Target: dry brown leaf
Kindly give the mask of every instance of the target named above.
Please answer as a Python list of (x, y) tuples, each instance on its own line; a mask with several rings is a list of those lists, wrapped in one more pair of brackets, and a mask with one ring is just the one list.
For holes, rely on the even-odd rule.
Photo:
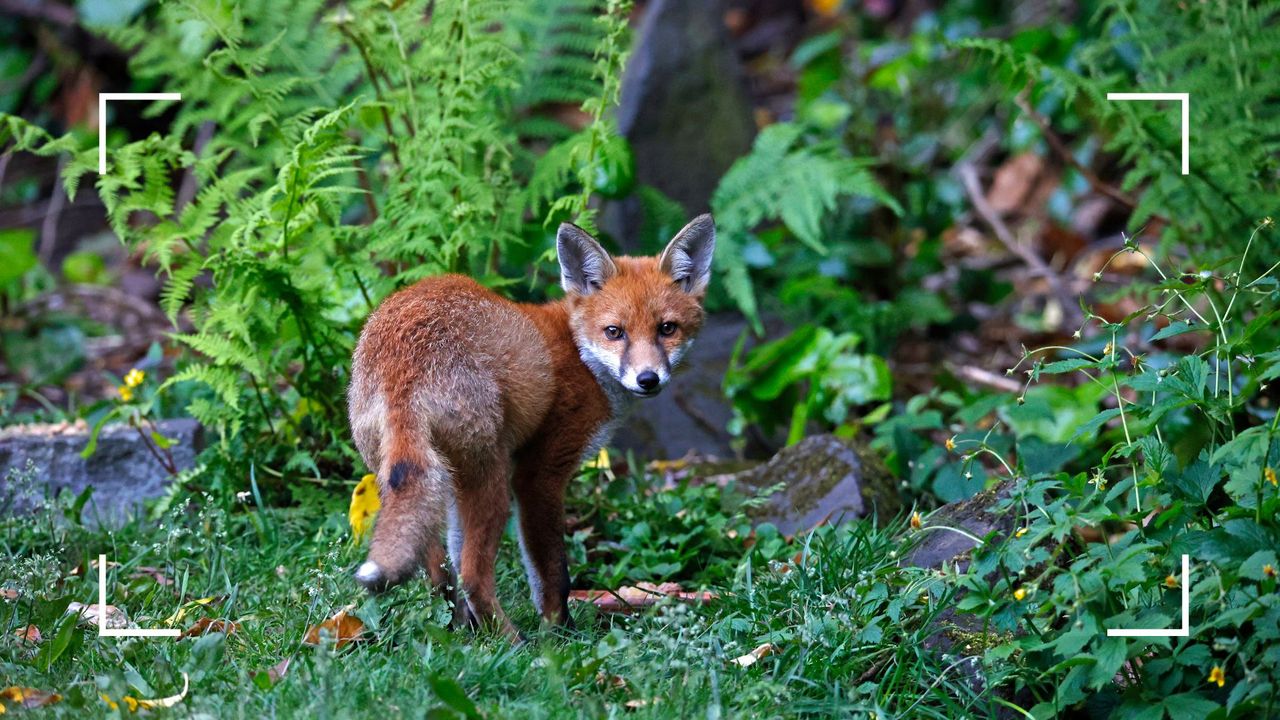
[(0, 588), (0, 598), (7, 600), (15, 600), (20, 596), (17, 590), (13, 588)]
[(755, 648), (749, 653), (733, 659), (733, 662), (741, 667), (746, 668), (755, 664), (765, 657), (778, 651), (777, 646), (772, 643), (764, 643)]
[(100, 614), (104, 619), (104, 626), (109, 629), (121, 629), (128, 628), (130, 624), (128, 617), (122, 610), (112, 605), (100, 606), (96, 604), (87, 605), (73, 601), (67, 608), (67, 613), (80, 615), (79, 625), (92, 627), (98, 625)]
[(235, 622), (223, 619), (204, 617), (198, 620), (185, 630), (180, 637), (191, 637), (200, 636), (210, 633), (223, 633), (229, 635), (236, 633), (239, 629), (239, 624)]
[(593, 603), (601, 612), (624, 613), (654, 605), (665, 597), (671, 597), (682, 601), (701, 604), (716, 598), (715, 594), (707, 591), (695, 592), (685, 592), (677, 583), (665, 583), (658, 585), (651, 583), (639, 583), (635, 586), (624, 586), (615, 591), (605, 590), (576, 590), (569, 593), (570, 600)]
[(62, 698), (60, 694), (27, 687), (11, 686), (0, 690), (0, 709), (0, 713), (4, 712), (5, 703), (16, 703), (25, 708), (38, 708), (60, 702)]
[(42, 634), (37, 626), (30, 624), (14, 631), (14, 637), (21, 642), (32, 645), (39, 645), (42, 641)]
[(344, 608), (330, 618), (317, 625), (312, 627), (306, 632), (303, 642), (308, 645), (317, 646), (327, 643), (334, 643), (337, 650), (352, 642), (360, 640), (364, 629), (364, 624), (360, 619), (348, 613), (356, 606), (352, 604)]
[(595, 680), (597, 688), (602, 691), (617, 690), (624, 690), (628, 688), (628, 684), (622, 676), (614, 674), (610, 674), (603, 671), (598, 671)]
[(992, 184), (987, 194), (987, 201), (996, 212), (1004, 214), (1021, 209), (1027, 202), (1044, 167), (1044, 161), (1033, 152), (1025, 152), (1010, 158), (996, 170)]
[(274, 666), (266, 671), (272, 685), (280, 681), (287, 673), (291, 663), (292, 657), (286, 657)]
[(158, 568), (147, 566), (137, 567), (136, 571), (129, 575), (129, 579), (152, 578), (158, 585), (165, 586), (173, 585), (173, 581), (167, 577)]

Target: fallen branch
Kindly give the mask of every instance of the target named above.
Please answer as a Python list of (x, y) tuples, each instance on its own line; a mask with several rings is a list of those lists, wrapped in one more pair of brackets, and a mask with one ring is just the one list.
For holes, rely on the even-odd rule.
[(951, 370), (958, 378), (994, 389), (1001, 392), (1020, 393), (1023, 386), (1018, 382), (1002, 374), (998, 374), (981, 368), (966, 365), (964, 366), (952, 366)]
[(1026, 264), (1036, 276), (1043, 277), (1049, 285), (1052, 293), (1061, 305), (1067, 325), (1076, 324), (1080, 321), (1080, 313), (1074, 302), (1074, 297), (1063, 284), (1062, 280), (1034, 250), (1018, 242), (1008, 227), (987, 201), (979, 180), (976, 168), (971, 161), (965, 160), (956, 166), (955, 171), (963, 185), (975, 211), (992, 230), (1002, 245)]

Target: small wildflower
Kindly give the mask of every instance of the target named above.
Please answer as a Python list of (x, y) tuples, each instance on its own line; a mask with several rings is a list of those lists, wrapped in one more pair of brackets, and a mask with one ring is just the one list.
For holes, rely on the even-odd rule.
[(1275, 469), (1271, 467), (1266, 467), (1264, 471), (1264, 475), (1267, 481), (1274, 486), (1278, 485), (1277, 473)]
[(1020, 538), (1024, 536), (1028, 532), (1029, 528), (1025, 527), (1020, 527), (1015, 533), (1015, 538)]
[(1274, 224), (1273, 218), (1269, 216), (1263, 218), (1262, 223), (1263, 227), (1269, 227)]
[(1164, 580), (1164, 585), (1168, 588), (1175, 589), (1179, 586), (1179, 582), (1177, 577), (1172, 574), (1168, 574)]
[(1216, 683), (1220, 688), (1224, 686), (1226, 681), (1224, 669), (1220, 666), (1216, 665), (1211, 668), (1208, 678), (1208, 682), (1212, 684)]
[(1013, 595), (1016, 600), (1020, 602), (1024, 600), (1028, 594), (1026, 589), (1023, 587), (1019, 587), (1014, 591)]
[(1081, 331), (1077, 330), (1072, 335), (1073, 339), (1079, 340), (1081, 337)]
[(1114, 346), (1112, 342), (1109, 342), (1104, 346), (1103, 353), (1104, 356), (1110, 356), (1114, 350)]
[(816, 13), (824, 17), (833, 17), (839, 13), (842, 5), (842, 0), (811, 0), (810, 5)]
[(1273, 565), (1268, 563), (1263, 566), (1262, 572), (1265, 577), (1274, 579), (1277, 577), (1277, 573), (1276, 569)]
[[(954, 436), (947, 438), (944, 444), (945, 445), (945, 449), (949, 452), (954, 450), (956, 446)], [(1274, 481), (1274, 472), (1271, 477)]]
[(124, 380), (125, 385), (130, 388), (136, 388), (142, 384), (145, 379), (145, 373), (137, 368), (133, 368), (125, 375)]
[(116, 388), (121, 398), (125, 402), (130, 402), (133, 400), (134, 396), (133, 388), (127, 385), (123, 385)]
[(910, 520), (910, 527), (913, 529), (920, 529), (922, 526), (922, 519), (920, 514), (918, 511), (912, 513)]
[(1093, 276), (1093, 281), (1096, 282), (1100, 281), (1102, 274), (1101, 272), (1095, 272)]

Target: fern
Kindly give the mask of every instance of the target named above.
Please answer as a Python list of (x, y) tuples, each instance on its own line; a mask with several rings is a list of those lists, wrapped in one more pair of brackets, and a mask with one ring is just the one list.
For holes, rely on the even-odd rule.
[[(73, 196), (90, 172), (114, 231), (165, 278), (160, 304), (171, 320), (191, 325), (174, 339), (192, 351), (189, 361), (165, 386), (194, 386), (188, 411), (219, 434), (214, 453), (222, 466), (272, 465), (282, 472), (344, 472), (354, 453), (346, 436), (344, 396), (350, 353), (364, 315), (389, 291), (418, 278), (445, 271), (492, 272), (494, 259), (523, 239), (526, 219), (556, 214), (590, 223), (593, 181), (600, 168), (623, 152), (606, 112), (616, 97), (626, 32), (626, 3), (579, 0), (540, 0), (527, 6), (502, 0), (444, 0), (395, 3), (359, 0), (338, 7), (322, 0), (281, 3), (264, 0), (193, 0), (162, 4), (110, 38), (132, 54), (132, 71), (139, 84), (183, 93), (180, 104), (154, 103), (148, 113), (174, 108), (168, 131), (110, 146), (108, 173), (96, 175), (97, 149), (71, 136), (56, 138), (16, 118), (0, 115), (0, 147), (70, 156), (63, 184)], [(579, 131), (529, 125), (547, 102), (582, 105), (588, 125)], [(535, 140), (572, 138), (576, 149), (543, 163)], [(176, 197), (180, 178), (194, 182), (198, 191), (190, 199)], [(537, 193), (525, 190), (537, 165)]]
[(839, 200), (848, 197), (867, 198), (888, 206), (901, 215), (901, 206), (874, 180), (867, 163), (849, 156), (834, 142), (809, 142), (803, 126), (791, 123), (780, 123), (768, 127), (758, 136), (750, 153), (736, 162), (721, 180), (711, 201), (718, 228), (716, 263), (725, 272), (725, 289), (758, 331), (762, 330), (754, 291), (742, 250), (757, 227), (766, 222), (779, 221), (800, 241), (817, 252), (826, 253), (823, 231), (824, 221), (839, 208)]
[[(1019, 88), (1032, 81), (1038, 93), (1057, 92), (1108, 133), (1107, 149), (1118, 154), (1127, 169), (1121, 186), (1140, 195), (1129, 224), (1136, 231), (1157, 216), (1169, 220), (1165, 238), (1199, 249), (1209, 261), (1218, 254), (1240, 254), (1226, 244), (1242, 242), (1258, 219), (1275, 212), (1280, 182), (1280, 107), (1273, 101), (1280, 93), (1280, 2), (1155, 4), (1113, 0), (1099, 9), (1100, 39), (1079, 53), (1077, 69), (1055, 65), (998, 40), (969, 40), (958, 45), (987, 55)], [(1182, 176), (1180, 122), (1176, 109), (1147, 102), (1109, 102), (1105, 95), (1109, 92), (1185, 92), (1190, 94), (1190, 175)], [(1280, 251), (1275, 247), (1254, 256), (1260, 265)]]

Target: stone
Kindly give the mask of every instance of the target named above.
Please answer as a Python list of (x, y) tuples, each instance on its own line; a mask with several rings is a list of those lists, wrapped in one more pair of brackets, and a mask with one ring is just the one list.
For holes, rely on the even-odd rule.
[[(980, 539), (995, 529), (1006, 535), (1013, 531), (1011, 518), (997, 513), (993, 510), (995, 504), (1009, 497), (1013, 484), (1006, 481), (995, 487), (979, 493), (968, 499), (943, 506), (929, 516), (925, 522), (925, 527), (942, 526), (961, 529)], [(968, 567), (970, 551), (977, 545), (972, 539), (959, 533), (944, 529), (923, 530), (920, 542), (905, 559), (905, 564), (928, 568), (940, 568), (943, 563), (958, 567), (960, 572), (964, 572)]]
[[(108, 425), (101, 430), (95, 452), (87, 460), (79, 455), (89, 441), (89, 428), (83, 421), (53, 425), (21, 425), (0, 429), (0, 496), (8, 498), (7, 514), (28, 513), (47, 497), (56, 497), (64, 488), (77, 495), (92, 485), (93, 491), (83, 516), (87, 523), (118, 527), (143, 512), (143, 502), (163, 495), (171, 478), (169, 473), (151, 453), (136, 429), (127, 425)], [(161, 420), (157, 425), (157, 432), (173, 441), (170, 451), (178, 471), (192, 468), (202, 443), (201, 426), (192, 419)], [(32, 487), (16, 487), (13, 480), (24, 475), (28, 466), (34, 471)]]
[(732, 480), (745, 488), (758, 490), (781, 485), (780, 491), (772, 495), (765, 504), (747, 511), (755, 523), (771, 523), (784, 535), (803, 533), (820, 525), (854, 520), (874, 513), (877, 517), (888, 519), (898, 512), (900, 505), (891, 476), (876, 454), (860, 441), (843, 439), (830, 435), (816, 435), (781, 450), (769, 461), (744, 471), (715, 478), (718, 483)]
[[(735, 47), (724, 21), (724, 9), (722, 1), (654, 0), (646, 5), (635, 45), (624, 73), (616, 117), (620, 132), (629, 140), (635, 155), (635, 181), (658, 189), (682, 205), (690, 217), (708, 210), (711, 197), (719, 181), (734, 161), (749, 151), (755, 132), (751, 105)], [(641, 225), (642, 208), (635, 197), (607, 205), (601, 224), (629, 252), (637, 251), (635, 233)]]

